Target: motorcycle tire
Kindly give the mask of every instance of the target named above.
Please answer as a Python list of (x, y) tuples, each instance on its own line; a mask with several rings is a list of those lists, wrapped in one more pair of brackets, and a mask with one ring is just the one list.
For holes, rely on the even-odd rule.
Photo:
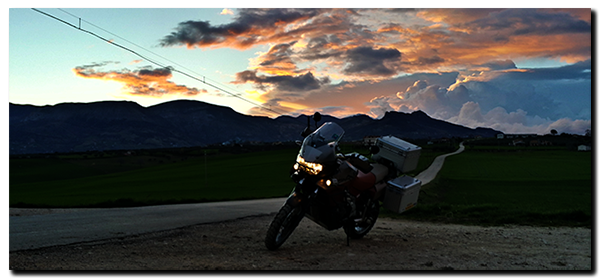
[(285, 204), (279, 211), (270, 225), (266, 235), (265, 242), (266, 247), (270, 250), (275, 250), (279, 248), (288, 238), (292, 233), (298, 225), (304, 216), (304, 213), (301, 206), (291, 207), (293, 206)]
[(343, 227), (345, 232), (347, 236), (353, 239), (360, 239), (364, 237), (374, 226), (379, 214), (379, 207), (380, 209), (379, 203), (373, 203), (368, 206), (366, 217), (366, 221), (362, 222), (360, 218), (352, 220)]

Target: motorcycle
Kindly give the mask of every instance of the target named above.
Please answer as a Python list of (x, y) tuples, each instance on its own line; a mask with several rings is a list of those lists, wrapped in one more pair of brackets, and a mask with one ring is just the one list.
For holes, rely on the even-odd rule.
[[(301, 135), (306, 138), (301, 142), (297, 141), (301, 146), (295, 162), (290, 172), (292, 180), (297, 184), (269, 226), (265, 240), (266, 247), (270, 250), (276, 250), (286, 241), (305, 216), (327, 230), (343, 229), (347, 236), (348, 246), (351, 239), (359, 239), (365, 236), (374, 226), (379, 215), (380, 206), (386, 193), (387, 181), (397, 177), (398, 170), (393, 163), (387, 160), (382, 160), (372, 163), (365, 157), (357, 153), (344, 154), (338, 153), (339, 149), (338, 145), (345, 132), (337, 123), (327, 122), (314, 131), (310, 129), (310, 117), (307, 127)], [(322, 117), (317, 112), (313, 116), (315, 127)], [(371, 152), (375, 154), (379, 151), (377, 145)]]

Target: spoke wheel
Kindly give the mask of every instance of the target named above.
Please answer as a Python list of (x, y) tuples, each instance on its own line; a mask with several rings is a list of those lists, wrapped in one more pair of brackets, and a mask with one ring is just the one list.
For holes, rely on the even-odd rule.
[(301, 206), (294, 207), (286, 204), (280, 210), (270, 225), (265, 239), (265, 243), (266, 247), (270, 250), (275, 250), (279, 248), (288, 238), (301, 221), (304, 215)]

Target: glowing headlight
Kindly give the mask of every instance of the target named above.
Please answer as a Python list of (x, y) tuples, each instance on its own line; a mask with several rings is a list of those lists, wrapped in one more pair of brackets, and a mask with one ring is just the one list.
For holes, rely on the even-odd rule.
[[(297, 163), (301, 166), (303, 170), (313, 175), (316, 175), (322, 171), (323, 167), (321, 164), (318, 163), (306, 162), (299, 154), (297, 158)], [(295, 165), (294, 167), (297, 169)]]

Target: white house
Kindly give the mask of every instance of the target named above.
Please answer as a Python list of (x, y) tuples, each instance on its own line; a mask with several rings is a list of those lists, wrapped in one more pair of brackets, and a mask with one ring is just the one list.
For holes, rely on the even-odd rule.
[(378, 138), (380, 138), (380, 136), (367, 136), (363, 138), (363, 144), (366, 146), (373, 146), (375, 145)]
[(591, 151), (591, 146), (587, 145), (579, 145), (578, 147), (578, 151)]

